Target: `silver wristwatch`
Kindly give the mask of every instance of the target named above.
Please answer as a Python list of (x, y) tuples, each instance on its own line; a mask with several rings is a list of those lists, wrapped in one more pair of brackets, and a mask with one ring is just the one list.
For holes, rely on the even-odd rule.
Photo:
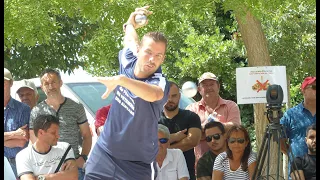
[(44, 175), (39, 175), (37, 179), (38, 180), (45, 180), (46, 179)]

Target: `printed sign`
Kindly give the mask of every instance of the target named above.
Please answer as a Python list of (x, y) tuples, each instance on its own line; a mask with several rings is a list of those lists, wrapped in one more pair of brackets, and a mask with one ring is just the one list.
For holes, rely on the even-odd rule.
[(237, 96), (237, 104), (242, 104), (267, 103), (266, 98), (266, 94), (268, 86), (275, 84), (279, 85), (282, 87), (284, 99), (283, 97), (283, 103), (287, 103), (288, 101), (287, 89), (286, 68), (285, 66), (260, 66), (258, 67), (251, 67), (237, 68), (236, 71)]

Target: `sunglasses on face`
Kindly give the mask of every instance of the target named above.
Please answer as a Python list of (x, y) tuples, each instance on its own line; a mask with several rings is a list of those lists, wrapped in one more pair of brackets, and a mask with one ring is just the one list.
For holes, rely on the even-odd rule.
[(210, 135), (206, 137), (206, 141), (209, 142), (211, 142), (213, 137), (214, 140), (219, 140), (221, 136), (220, 134), (212, 134), (214, 135)]
[(169, 139), (167, 138), (160, 138), (159, 141), (162, 145), (163, 144), (167, 143)]
[(243, 138), (230, 138), (229, 137), (228, 142), (232, 144), (236, 142), (240, 143), (238, 144), (243, 144), (245, 141), (245, 139)]
[(308, 88), (310, 88), (314, 90), (316, 90), (316, 85), (309, 85)]

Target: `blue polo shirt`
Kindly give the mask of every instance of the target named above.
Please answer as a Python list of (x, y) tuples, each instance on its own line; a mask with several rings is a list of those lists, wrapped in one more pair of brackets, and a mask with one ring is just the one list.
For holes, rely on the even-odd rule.
[(149, 164), (154, 161), (158, 151), (158, 123), (163, 107), (167, 100), (169, 91), (169, 84), (163, 75), (160, 68), (153, 74), (147, 78), (141, 79), (134, 77), (134, 68), (137, 62), (137, 58), (130, 49), (124, 48), (119, 54), (120, 73), (132, 79), (134, 79), (161, 87), (164, 92), (164, 96), (161, 100), (154, 102), (148, 102), (135, 95), (127, 89), (121, 86), (117, 86), (114, 91), (115, 96), (112, 103), (103, 131), (96, 143), (109, 154), (115, 158), (123, 160), (144, 162)]
[[(289, 138), (289, 143), (291, 147), (293, 155), (296, 157), (301, 156), (301, 157), (308, 153), (308, 150), (306, 142), (305, 143), (306, 131), (307, 127), (314, 123), (316, 123), (316, 113), (313, 117), (310, 111), (304, 107), (303, 102), (301, 102), (301, 103), (287, 110), (284, 114), (280, 121), (280, 122), (284, 127), (288, 140)], [(291, 163), (289, 161), (288, 169), (289, 167), (288, 173), (290, 170), (290, 165)], [(294, 159), (290, 157), (290, 161)]]
[[(27, 123), (29, 127), (30, 112), (31, 112), (30, 108), (27, 104), (19, 102), (11, 97), (7, 105), (4, 110), (4, 132), (7, 132), (14, 131), (23, 126)], [(4, 156), (8, 158), (15, 158), (16, 154), (21, 150), (24, 149), (20, 147), (10, 148), (4, 146)], [(29, 144), (27, 143), (26, 142), (25, 147)]]

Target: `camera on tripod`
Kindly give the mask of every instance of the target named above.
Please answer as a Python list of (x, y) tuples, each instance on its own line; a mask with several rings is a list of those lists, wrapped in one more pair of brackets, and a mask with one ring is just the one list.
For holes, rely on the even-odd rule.
[(281, 118), (283, 114), (281, 110), (281, 109), (283, 106), (283, 91), (281, 86), (279, 85), (273, 84), (275, 85), (270, 85), (267, 90), (266, 94), (267, 106), (266, 105), (267, 110), (266, 114), (268, 119), (270, 123), (274, 123), (279, 124), (280, 122), (280, 118)]
[[(280, 174), (279, 176), (280, 164), (280, 142), (281, 134), (285, 134), (285, 132), (281, 124), (280, 125), (280, 120), (283, 114), (281, 109), (283, 106), (283, 91), (280, 85), (273, 84), (269, 86), (267, 90), (266, 95), (267, 104), (266, 106), (267, 110), (265, 113), (270, 123), (266, 128), (264, 136), (260, 148), (257, 159), (257, 164), (252, 179), (254, 180), (261, 179), (265, 176), (268, 180), (271, 176), (270, 171), (270, 145), (271, 139), (278, 144), (278, 147), (277, 158), (278, 156), (277, 165), (276, 179), (279, 180)], [(266, 176), (262, 175), (262, 170), (266, 159), (267, 159), (266, 166), (267, 170), (266, 171)], [(275, 152), (273, 152), (273, 157)]]

